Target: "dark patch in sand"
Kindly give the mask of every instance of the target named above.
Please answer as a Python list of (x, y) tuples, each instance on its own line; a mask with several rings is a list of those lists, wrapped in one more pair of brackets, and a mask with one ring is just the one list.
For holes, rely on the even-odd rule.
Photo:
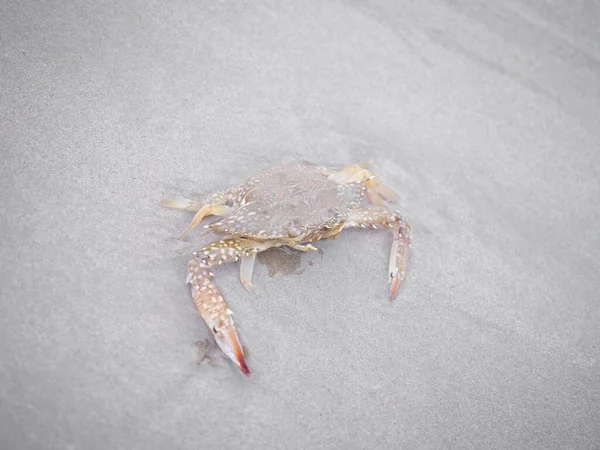
[(223, 355), (215, 342), (212, 338), (207, 338), (200, 341), (195, 342), (196, 350), (197, 350), (196, 361), (197, 365), (209, 365), (211, 366), (221, 359)]
[(303, 252), (300, 252), (292, 250), (285, 250), (281, 248), (272, 248), (258, 254), (258, 258), (259, 262), (267, 267), (269, 277), (273, 277), (279, 274), (288, 275), (297, 275), (304, 272), (306, 268), (301, 268), (302, 262)]

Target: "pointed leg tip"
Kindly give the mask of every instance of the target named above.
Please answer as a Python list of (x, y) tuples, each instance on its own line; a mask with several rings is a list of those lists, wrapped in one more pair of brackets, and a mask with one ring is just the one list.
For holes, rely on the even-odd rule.
[(251, 377), (251, 372), (244, 361), (242, 361), (239, 366), (240, 370), (249, 378)]
[(248, 292), (251, 294), (255, 294), (256, 290), (254, 285), (248, 282), (242, 282), (243, 285), (247, 292)]
[(392, 279), (390, 293), (390, 300), (394, 300), (397, 296), (400, 285), (400, 281), (398, 277), (396, 277)]
[(181, 240), (185, 240), (185, 239), (193, 229), (195, 227), (188, 227), (179, 237), (178, 239)]

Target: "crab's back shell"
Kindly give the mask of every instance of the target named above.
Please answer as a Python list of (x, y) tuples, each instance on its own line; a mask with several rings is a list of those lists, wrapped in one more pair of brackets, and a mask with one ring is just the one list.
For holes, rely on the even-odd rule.
[(307, 165), (295, 165), (266, 170), (251, 178), (241, 187), (238, 201), (234, 205), (235, 213), (211, 225), (214, 230), (227, 234), (259, 237), (263, 238), (294, 237), (307, 231), (315, 231), (325, 226), (331, 226), (343, 220), (351, 210), (359, 205), (362, 193), (360, 184), (339, 184), (328, 179), (319, 168)]

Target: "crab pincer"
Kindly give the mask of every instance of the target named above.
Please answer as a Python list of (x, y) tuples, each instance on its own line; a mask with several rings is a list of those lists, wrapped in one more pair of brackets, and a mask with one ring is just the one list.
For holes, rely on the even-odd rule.
[(246, 363), (244, 351), (236, 330), (231, 311), (221, 293), (211, 280), (214, 275), (210, 270), (213, 266), (238, 260), (242, 245), (234, 239), (220, 240), (204, 248), (188, 263), (187, 281), (191, 286), (192, 297), (197, 308), (212, 334), (216, 342), (221, 349), (245, 375), (250, 376), (250, 371)]

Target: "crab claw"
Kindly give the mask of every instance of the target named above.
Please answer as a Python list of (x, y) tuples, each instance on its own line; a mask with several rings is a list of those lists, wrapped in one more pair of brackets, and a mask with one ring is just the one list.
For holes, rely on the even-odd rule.
[(392, 273), (391, 276), (390, 300), (393, 300), (397, 295), (401, 282), (400, 278), (397, 273)]
[(399, 219), (399, 223), (394, 232), (394, 236), (390, 254), (389, 269), (390, 277), (389, 281), (391, 285), (390, 292), (390, 299), (393, 300), (396, 296), (406, 273), (408, 251), (411, 241), (411, 235), (410, 226), (401, 219)]
[(221, 349), (236, 365), (246, 376), (250, 377), (250, 371), (246, 364), (243, 349), (234, 326), (232, 325), (225, 325), (220, 328), (213, 328), (213, 333), (215, 340)]

